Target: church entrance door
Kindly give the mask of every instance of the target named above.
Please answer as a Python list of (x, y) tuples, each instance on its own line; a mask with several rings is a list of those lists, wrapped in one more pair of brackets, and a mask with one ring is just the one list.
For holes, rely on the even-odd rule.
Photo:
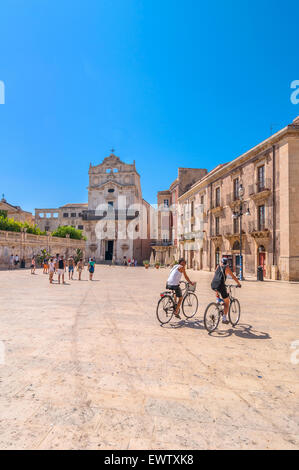
[(107, 241), (106, 242), (105, 260), (106, 261), (112, 261), (113, 257), (114, 240), (109, 240)]

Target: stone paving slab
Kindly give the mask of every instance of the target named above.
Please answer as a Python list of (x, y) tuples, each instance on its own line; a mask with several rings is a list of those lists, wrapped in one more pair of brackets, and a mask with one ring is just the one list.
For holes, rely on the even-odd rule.
[(196, 317), (188, 321), (174, 320), (164, 328), (158, 324), (155, 313), (156, 304), (167, 279), (168, 269), (154, 269), (96, 266), (95, 281), (89, 283), (86, 271), (82, 281), (67, 281), (66, 285), (50, 284), (40, 269), (35, 276), (26, 270), (1, 271), (0, 339), (5, 344), (5, 362), (0, 368), (0, 449), (179, 449), (299, 449), (299, 364), (291, 363), (291, 343), (299, 339), (299, 284), (246, 281), (237, 293), (243, 309), (240, 324), (235, 329), (228, 325), (220, 325), (217, 331), (209, 336), (203, 327), (203, 310), (214, 294), (210, 291), (211, 273), (190, 271), (190, 277), (198, 282), (199, 311)]

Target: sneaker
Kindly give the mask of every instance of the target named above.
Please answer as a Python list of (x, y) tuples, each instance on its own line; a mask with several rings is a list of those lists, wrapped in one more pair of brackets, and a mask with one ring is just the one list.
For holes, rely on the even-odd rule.
[(179, 313), (175, 314), (177, 313), (174, 313), (175, 318), (180, 319), (182, 318), (180, 316)]
[(222, 323), (227, 324), (230, 322), (228, 321), (226, 315), (223, 315), (222, 319)]

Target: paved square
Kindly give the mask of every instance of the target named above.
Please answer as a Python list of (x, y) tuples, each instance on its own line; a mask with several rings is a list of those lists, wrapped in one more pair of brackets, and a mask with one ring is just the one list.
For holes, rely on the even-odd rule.
[(1, 299), (0, 316), (0, 337), (5, 347), (5, 364), (0, 366), (0, 449), (9, 449), (274, 449), (297, 449), (299, 445), (299, 358), (291, 344), (299, 338), (299, 284), (247, 281), (237, 293), (242, 306), (241, 323), (236, 329), (222, 324), (218, 331), (209, 336), (203, 326), (203, 309), (213, 297), (210, 287), (211, 273), (189, 271), (190, 277), (198, 282), (199, 314), (188, 322), (176, 320), (166, 327), (160, 327), (156, 319), (155, 310), (159, 294), (164, 288), (168, 270), (97, 266), (94, 282), (88, 282), (86, 270), (81, 283), (75, 280), (63, 285), (49, 285), (47, 276), (39, 269), (34, 277), (27, 271), (0, 272)]

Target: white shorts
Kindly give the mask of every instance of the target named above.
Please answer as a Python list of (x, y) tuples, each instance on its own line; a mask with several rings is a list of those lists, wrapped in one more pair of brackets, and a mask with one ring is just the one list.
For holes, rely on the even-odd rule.
[(58, 271), (58, 275), (60, 275), (64, 274), (65, 270), (64, 272), (64, 269), (58, 269), (57, 273)]

